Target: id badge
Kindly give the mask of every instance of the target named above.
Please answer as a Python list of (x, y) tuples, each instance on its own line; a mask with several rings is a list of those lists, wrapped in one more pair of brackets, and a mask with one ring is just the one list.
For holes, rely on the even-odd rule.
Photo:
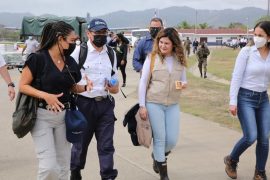
[(182, 82), (180, 81), (175, 81), (175, 87), (177, 90), (181, 90), (182, 88)]

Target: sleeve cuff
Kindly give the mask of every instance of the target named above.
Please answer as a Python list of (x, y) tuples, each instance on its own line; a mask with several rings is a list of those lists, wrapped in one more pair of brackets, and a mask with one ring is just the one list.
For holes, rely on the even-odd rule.
[(237, 104), (237, 100), (230, 100), (230, 101), (229, 105), (233, 105), (236, 106)]

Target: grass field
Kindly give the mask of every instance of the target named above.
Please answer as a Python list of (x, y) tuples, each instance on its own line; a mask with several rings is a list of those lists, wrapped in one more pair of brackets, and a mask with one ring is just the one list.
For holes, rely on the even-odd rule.
[(208, 72), (218, 77), (223, 78), (227, 80), (231, 80), (231, 76), (234, 66), (235, 60), (239, 52), (239, 48), (238, 50), (234, 50), (231, 48), (217, 48), (211, 50), (212, 54), (211, 55), (211, 59), (208, 64)]
[[(240, 130), (239, 122), (236, 117), (232, 117), (228, 111), (229, 107), (229, 86), (219, 83), (211, 81), (207, 79), (202, 79), (195, 76), (188, 72), (187, 74), (188, 84), (188, 88), (182, 92), (181, 99), (180, 98), (181, 111), (195, 115), (203, 118), (209, 120), (219, 123), (224, 126), (239, 130)], [(210, 62), (208, 66), (210, 71), (217, 76), (230, 80), (232, 71), (234, 64), (235, 58), (238, 52), (231, 49), (223, 48), (225, 49), (212, 49), (212, 57)], [(193, 56), (188, 59), (188, 68), (196, 64), (197, 60), (195, 56)]]

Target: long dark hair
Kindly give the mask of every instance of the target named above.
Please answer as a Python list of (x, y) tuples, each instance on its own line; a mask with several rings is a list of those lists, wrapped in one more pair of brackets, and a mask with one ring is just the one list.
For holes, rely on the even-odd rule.
[(151, 54), (151, 58), (154, 58), (158, 54), (161, 59), (163, 63), (164, 57), (161, 53), (160, 49), (159, 48), (159, 42), (161, 38), (165, 37), (169, 38), (172, 43), (173, 47), (173, 51), (174, 55), (181, 64), (182, 65), (186, 67), (187, 65), (186, 59), (184, 53), (184, 49), (180, 40), (178, 32), (173, 28), (169, 27), (160, 31), (157, 35), (156, 40), (155, 38), (153, 49)]
[(47, 50), (57, 43), (58, 37), (61, 36), (64, 38), (66, 38), (74, 29), (72, 26), (63, 21), (59, 21), (55, 22), (47, 23), (43, 29), (42, 33), (41, 38), (40, 48), (39, 51), (43, 50)]
[(116, 34), (120, 40), (121, 40), (123, 44), (129, 44), (129, 40), (121, 33), (117, 33), (119, 34)]
[[(262, 22), (258, 22), (255, 26), (254, 29), (255, 31), (255, 28), (259, 27), (259, 28), (263, 29), (265, 33), (266, 33), (269, 38), (270, 36), (270, 21), (260, 21)], [(270, 48), (270, 42), (267, 42), (267, 47)]]

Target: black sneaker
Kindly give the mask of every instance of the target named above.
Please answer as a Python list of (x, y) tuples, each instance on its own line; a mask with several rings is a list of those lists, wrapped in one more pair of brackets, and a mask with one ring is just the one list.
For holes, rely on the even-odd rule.
[(126, 87), (126, 83), (124, 83), (123, 82), (122, 87)]
[(231, 159), (232, 158), (228, 155), (229, 156), (224, 157), (224, 162), (226, 166), (225, 169), (225, 171), (230, 178), (235, 179), (237, 178), (237, 164), (238, 162)]
[(72, 170), (71, 173), (70, 180), (81, 180), (82, 178), (80, 170)]
[(252, 179), (257, 180), (267, 180), (267, 177), (265, 171), (259, 171), (256, 169), (255, 168), (254, 178)]

